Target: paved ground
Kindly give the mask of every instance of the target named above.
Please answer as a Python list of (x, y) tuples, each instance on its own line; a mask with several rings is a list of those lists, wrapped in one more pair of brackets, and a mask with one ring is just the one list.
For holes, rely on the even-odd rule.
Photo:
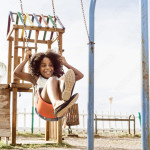
[[(94, 150), (140, 150), (141, 148), (141, 139), (137, 137), (120, 137), (122, 138), (112, 136), (108, 136), (106, 137), (102, 137), (94, 138)], [(57, 150), (86, 150), (87, 148), (87, 138), (83, 137), (65, 137), (63, 141), (68, 144), (72, 145), (72, 148), (66, 148), (62, 147), (58, 148), (38, 148), (38, 150), (46, 150), (50, 149)], [(19, 143), (25, 143), (23, 144), (35, 143), (39, 144), (40, 143), (45, 143), (44, 138), (43, 139), (39, 138), (40, 139), (34, 138), (30, 139), (26, 138), (21, 138), (16, 141)]]

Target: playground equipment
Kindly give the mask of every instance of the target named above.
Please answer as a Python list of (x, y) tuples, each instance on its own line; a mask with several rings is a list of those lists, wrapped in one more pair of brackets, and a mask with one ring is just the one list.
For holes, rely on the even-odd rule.
[[(11, 12), (9, 13), (8, 22), (7, 34), (8, 46), (8, 63), (7, 82), (7, 86), (10, 87), (8, 91), (6, 87), (3, 91), (7, 91), (8, 93), (12, 92), (12, 123), (11, 142), (12, 144), (16, 144), (16, 124), (17, 102), (17, 92), (33, 92), (32, 85), (32, 84), (27, 83), (14, 76), (12, 79), (12, 74), (15, 67), (19, 64), (21, 59), (23, 60), (24, 58), (24, 53), (26, 48), (29, 48), (34, 53), (38, 52), (38, 44), (46, 44), (48, 49), (50, 49), (52, 45), (57, 39), (58, 37), (59, 43), (59, 51), (58, 53), (62, 54), (63, 50), (62, 49), (62, 36), (65, 31), (65, 29), (58, 17), (53, 17), (49, 15), (45, 16), (46, 15), (28, 14), (22, 14), (19, 12), (17, 13)], [(48, 140), (53, 139), (51, 138), (56, 139), (58, 143), (62, 142), (62, 123), (60, 119), (59, 121), (55, 122), (46, 122), (46, 126), (45, 139)], [(28, 38), (29, 39), (25, 39), (24, 36), (25, 31), (29, 31)], [(31, 44), (35, 46), (31, 46), (27, 45), (27, 46), (24, 44)], [(43, 33), (43, 35), (42, 40), (40, 34)], [(58, 22), (58, 26), (56, 28), (56, 22)], [(24, 20), (21, 16), (24, 15)], [(25, 41), (28, 40), (28, 43)], [(13, 62), (13, 67), (12, 64), (12, 60)], [(44, 24), (44, 28), (42, 24)], [(57, 35), (56, 37), (56, 33), (57, 31)]]
[[(142, 143), (142, 149), (145, 150), (150, 150), (150, 143), (149, 116), (149, 110), (150, 106), (149, 101), (149, 59), (148, 40), (148, 0), (141, 0), (141, 31), (142, 31), (141, 35), (142, 63), (142, 116), (141, 114), (142, 123), (141, 121), (142, 133), (141, 131), (142, 137), (141, 139)], [(91, 42), (89, 44), (89, 87), (88, 106), (88, 142), (87, 149), (89, 150), (93, 150), (94, 148), (94, 136), (93, 132), (94, 116), (94, 45), (93, 47), (94, 41), (94, 15), (96, 0), (91, 0), (90, 6), (89, 17), (89, 35), (88, 35)]]
[(78, 104), (74, 104), (71, 108), (69, 108), (66, 114), (67, 119), (66, 124), (68, 127), (68, 135), (72, 135), (72, 133), (71, 126), (78, 125), (79, 125), (79, 115), (78, 108)]

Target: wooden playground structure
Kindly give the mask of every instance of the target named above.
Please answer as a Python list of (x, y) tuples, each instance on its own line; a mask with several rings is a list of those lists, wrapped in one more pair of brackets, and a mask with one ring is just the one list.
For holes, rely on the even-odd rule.
[[(0, 121), (4, 120), (3, 121), (3, 122), (0, 126), (0, 137), (9, 137), (11, 133), (11, 145), (12, 144), (16, 144), (16, 125), (17, 103), (17, 92), (33, 92), (32, 84), (28, 83), (26, 83), (15, 76), (13, 76), (13, 71), (20, 62), (20, 61), (24, 59), (25, 48), (30, 48), (32, 52), (35, 53), (39, 52), (38, 47), (39, 44), (43, 44), (47, 45), (47, 49), (51, 49), (52, 44), (56, 41), (58, 41), (59, 49), (58, 48), (58, 53), (62, 54), (63, 51), (62, 46), (62, 36), (65, 31), (65, 29), (63, 25), (57, 16), (54, 17), (49, 15), (46, 16), (42, 14), (43, 15), (31, 14), (24, 14), (24, 18), (20, 12), (17, 13), (9, 12), (8, 23), (7, 33), (8, 47), (8, 63), (7, 80), (7, 84), (0, 85), (0, 103), (5, 105), (0, 105)], [(58, 144), (62, 142), (62, 122), (60, 119), (59, 121), (49, 122), (46, 121), (45, 138), (46, 141), (53, 139), (57, 140)], [(10, 123), (10, 94), (12, 91), (12, 111), (11, 126)], [(26, 39), (25, 40), (24, 35), (25, 31), (28, 31), (28, 38)], [(35, 46), (26, 46), (26, 40), (28, 40), (28, 43), (33, 45)], [(40, 34), (44, 34), (41, 37)], [(10, 131), (11, 128), (11, 132)]]

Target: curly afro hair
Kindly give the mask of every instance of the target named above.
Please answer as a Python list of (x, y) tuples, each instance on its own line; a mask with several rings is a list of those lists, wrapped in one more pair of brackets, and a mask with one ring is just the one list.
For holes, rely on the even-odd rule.
[(38, 76), (41, 75), (39, 69), (40, 71), (40, 64), (43, 59), (44, 58), (46, 57), (50, 59), (52, 63), (54, 68), (54, 72), (53, 75), (59, 77), (60, 77), (64, 74), (63, 67), (61, 63), (61, 56), (54, 52), (50, 51), (45, 51), (47, 52), (42, 52), (34, 54), (34, 55), (31, 60), (30, 66), (31, 74), (34, 75)]

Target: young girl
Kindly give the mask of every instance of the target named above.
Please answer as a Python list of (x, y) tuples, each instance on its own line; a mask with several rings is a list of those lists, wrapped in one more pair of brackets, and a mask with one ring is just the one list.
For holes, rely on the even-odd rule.
[[(31, 56), (31, 52), (30, 50), (26, 50), (26, 55), (23, 61), (15, 68), (14, 73), (16, 76), (23, 80), (31, 82), (32, 84), (36, 86), (36, 92), (40, 91), (40, 96), (42, 100), (53, 105), (54, 113), (56, 117), (61, 117), (76, 101), (78, 97), (78, 94), (76, 94), (71, 97), (73, 87), (74, 87), (75, 82), (83, 78), (83, 74), (78, 70), (70, 65), (63, 56), (61, 56), (51, 51), (48, 51), (44, 53), (37, 53), (32, 57), (30, 65), (31, 74), (23, 72), (23, 69), (26, 63), (27, 63)], [(68, 71), (64, 75), (63, 69), (63, 65), (68, 68)]]

